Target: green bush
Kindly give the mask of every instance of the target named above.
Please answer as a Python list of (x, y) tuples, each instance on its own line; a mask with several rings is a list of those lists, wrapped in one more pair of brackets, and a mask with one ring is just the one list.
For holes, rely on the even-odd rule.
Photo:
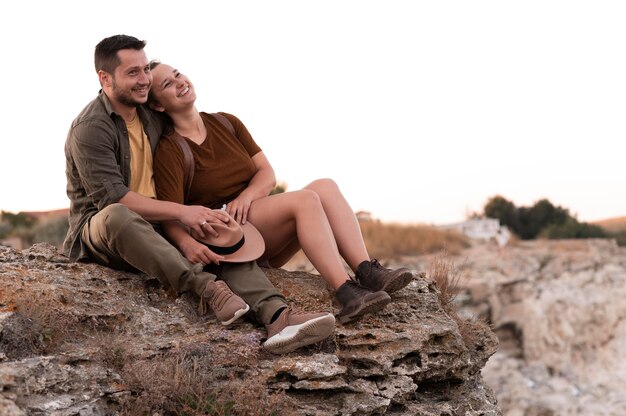
[(12, 230), (13, 228), (10, 223), (4, 221), (0, 221), (0, 238), (6, 238)]
[(32, 228), (31, 233), (32, 231), (31, 237), (32, 243), (47, 242), (58, 247), (62, 245), (69, 228), (68, 218), (64, 216), (62, 217), (53, 217), (38, 223)]
[(601, 227), (590, 224), (580, 222), (570, 214), (568, 209), (554, 205), (547, 199), (539, 200), (529, 207), (517, 207), (510, 201), (498, 195), (489, 199), (485, 205), (483, 210), (486, 217), (498, 219), (501, 225), (505, 225), (515, 234), (524, 240), (533, 239), (539, 236), (552, 239), (577, 238), (605, 238), (609, 236)]
[(602, 228), (598, 226), (586, 223), (581, 223), (570, 217), (564, 224), (552, 224), (542, 230), (541, 236), (546, 238), (553, 239), (587, 238), (605, 238), (609, 236), (607, 234)]
[(609, 234), (611, 238), (614, 238), (619, 246), (626, 246), (626, 230), (622, 230), (624, 231), (620, 231)]
[(37, 220), (34, 218), (24, 213), (20, 213), (16, 214), (9, 212), (5, 211), (1, 211), (1, 218), (3, 222), (7, 222), (14, 228), (22, 227), (29, 228), (36, 224)]
[[(62, 244), (69, 228), (68, 218), (65, 215), (60, 217), (56, 216), (42, 219), (38, 221), (34, 220), (24, 220), (25, 216), (22, 214), (9, 214), (10, 221), (4, 221), (0, 222), (0, 238), (13, 237), (18, 237), (27, 245), (31, 245), (35, 243), (47, 242), (60, 248)], [(3, 218), (5, 218), (7, 213), (3, 212)]]

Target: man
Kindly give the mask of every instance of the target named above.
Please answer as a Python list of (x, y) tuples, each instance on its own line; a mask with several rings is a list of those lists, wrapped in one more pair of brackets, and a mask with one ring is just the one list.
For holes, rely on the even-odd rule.
[(250, 303), (252, 316), (267, 327), (269, 336), (263, 347), (272, 353), (283, 353), (324, 339), (334, 332), (334, 318), (332, 314), (298, 314), (289, 308), (285, 300), (254, 262), (236, 264), (222, 263), (220, 280), (213, 274), (203, 271), (203, 265), (190, 263), (154, 229), (150, 221), (176, 220), (188, 227), (201, 237), (217, 235), (210, 223), (226, 222), (230, 219), (222, 212), (199, 206), (188, 206), (157, 200), (152, 175), (152, 154), (163, 129), (163, 120), (142, 106), (147, 100), (152, 79), (144, 47), (146, 43), (130, 36), (116, 35), (102, 40), (95, 48), (95, 67), (102, 89), (96, 99), (89, 103), (72, 123), (65, 145), (67, 192), (70, 202), (70, 227), (63, 247), (72, 261), (93, 261), (116, 269), (137, 270), (155, 277), (178, 292), (192, 291), (199, 295), (201, 311), (209, 306), (224, 325), (229, 324), (248, 311)]

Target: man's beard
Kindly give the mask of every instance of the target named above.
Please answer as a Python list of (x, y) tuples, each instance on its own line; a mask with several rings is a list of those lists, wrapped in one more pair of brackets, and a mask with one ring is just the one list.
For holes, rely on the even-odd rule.
[(137, 106), (141, 105), (145, 103), (145, 101), (139, 102), (132, 97), (132, 93), (130, 91), (126, 91), (122, 89), (118, 88), (117, 84), (114, 78), (112, 80), (112, 86), (113, 94), (117, 101), (125, 105), (130, 106)]

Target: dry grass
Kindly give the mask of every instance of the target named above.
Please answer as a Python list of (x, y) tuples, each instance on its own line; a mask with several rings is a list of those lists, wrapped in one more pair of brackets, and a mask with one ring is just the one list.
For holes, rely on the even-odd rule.
[(360, 223), (362, 233), (370, 256), (376, 258), (392, 258), (396, 256), (418, 255), (434, 253), (444, 250), (457, 255), (461, 250), (469, 245), (467, 238), (458, 232), (446, 230), (440, 230), (433, 227), (422, 225), (416, 225), (388, 224), (377, 221), (366, 221)]
[[(77, 318), (71, 314), (66, 312), (58, 302), (41, 293), (40, 296), (33, 296), (32, 293), (28, 296), (20, 296), (13, 299), (13, 305), (12, 310), (16, 313), (27, 318), (31, 323), (31, 329), (36, 332), (41, 343), (39, 352), (52, 353), (61, 350), (64, 343), (73, 338), (83, 330), (76, 328)], [(26, 347), (26, 343), (22, 346)]]
[(466, 346), (471, 346), (476, 344), (480, 338), (481, 329), (488, 325), (484, 322), (479, 320), (475, 317), (470, 319), (463, 319), (459, 315), (454, 301), (459, 292), (459, 284), (463, 275), (459, 268), (451, 261), (447, 252), (443, 251), (431, 260), (429, 266), (428, 273), (430, 277), (435, 283), (438, 289), (438, 298), (444, 310), (457, 324), (461, 336)]
[(457, 313), (453, 303), (459, 291), (459, 284), (462, 274), (450, 259), (448, 253), (444, 251), (430, 260), (428, 271), (429, 276), (435, 283), (439, 290), (438, 295), (441, 304), (447, 314)]
[[(211, 415), (220, 416), (241, 415), (270, 416), (291, 414), (293, 409), (291, 401), (283, 392), (269, 393), (265, 390), (266, 382), (259, 377), (251, 376), (238, 378), (231, 368), (222, 367), (212, 359), (209, 352), (197, 350), (172, 354), (155, 360), (135, 362), (126, 366), (121, 374), (135, 396), (124, 405), (122, 415), (152, 414), (157, 413), (195, 416), (196, 415)], [(226, 382), (216, 388), (216, 379), (226, 379), (231, 378), (234, 382)]]

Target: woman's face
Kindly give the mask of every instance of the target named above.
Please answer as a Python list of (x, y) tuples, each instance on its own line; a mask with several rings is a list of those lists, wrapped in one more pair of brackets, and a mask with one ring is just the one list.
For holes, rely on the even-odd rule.
[(159, 64), (151, 70), (153, 79), (151, 92), (165, 112), (170, 112), (175, 111), (180, 108), (184, 108), (194, 104), (196, 97), (195, 90), (188, 78), (177, 70), (166, 64)]

